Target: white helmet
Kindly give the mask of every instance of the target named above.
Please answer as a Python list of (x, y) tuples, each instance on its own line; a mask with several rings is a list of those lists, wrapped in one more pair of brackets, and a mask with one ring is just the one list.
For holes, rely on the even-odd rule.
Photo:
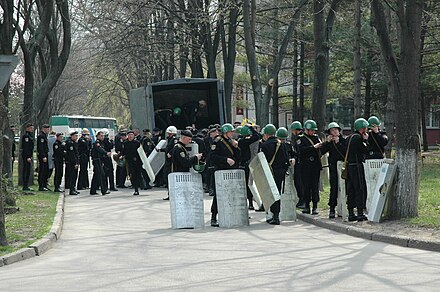
[(166, 129), (166, 133), (175, 134), (177, 134), (177, 128), (174, 126), (170, 126)]
[(109, 130), (107, 128), (103, 128), (101, 131), (104, 135), (105, 136), (109, 135)]

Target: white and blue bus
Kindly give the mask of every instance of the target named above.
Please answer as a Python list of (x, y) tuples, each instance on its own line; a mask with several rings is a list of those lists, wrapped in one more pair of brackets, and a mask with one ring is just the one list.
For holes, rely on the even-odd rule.
[(114, 139), (117, 129), (116, 118), (104, 117), (85, 116), (79, 115), (57, 115), (51, 117), (50, 123), (51, 129), (57, 133), (63, 133), (65, 137), (69, 137), (70, 132), (77, 131), (81, 136), (81, 132), (85, 127), (90, 131), (90, 135), (93, 141), (95, 141), (96, 132), (106, 127), (109, 131), (109, 135), (110, 139)]

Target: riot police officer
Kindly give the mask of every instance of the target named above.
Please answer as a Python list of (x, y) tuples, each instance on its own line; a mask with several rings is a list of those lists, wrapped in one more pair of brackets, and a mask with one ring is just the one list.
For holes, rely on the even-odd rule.
[[(159, 151), (164, 151), (166, 155), (165, 159), (165, 163), (163, 169), (163, 179), (165, 183), (165, 186), (168, 187), (168, 175), (171, 171), (171, 161), (172, 161), (170, 152), (173, 148), (177, 141), (176, 134), (177, 136), (177, 128), (174, 126), (170, 126), (166, 129), (167, 139), (167, 144), (165, 149), (164, 150), (160, 149), (156, 149)], [(169, 200), (169, 196), (166, 197), (162, 199), (164, 200)]]
[(300, 159), (300, 168), (303, 187), (303, 192), (305, 207), (301, 213), (310, 214), (310, 202), (312, 202), (312, 215), (318, 215), (317, 207), (319, 200), (319, 186), (320, 172), (322, 168), (321, 161), (321, 154), (320, 149), (322, 144), (315, 132), (318, 130), (316, 122), (313, 120), (307, 120), (304, 124), (304, 133), (297, 141), (297, 147)]
[[(118, 191), (115, 187), (114, 168), (111, 156), (106, 156), (102, 158), (103, 166), (104, 166), (105, 182), (107, 186), (107, 188), (111, 191)], [(104, 139), (102, 141), (102, 145), (106, 152), (111, 152), (114, 147), (114, 142), (109, 137), (109, 131), (106, 127), (103, 130), (104, 135)]]
[(141, 147), (140, 142), (136, 140), (133, 131), (127, 131), (127, 139), (124, 143), (122, 153), (122, 157), (125, 157), (126, 162), (128, 165), (130, 178), (135, 191), (133, 195), (139, 195), (139, 191), (141, 175), (142, 163), (141, 159), (138, 152), (138, 148)]
[[(239, 167), (240, 155), (240, 150), (238, 147), (238, 141), (231, 139), (234, 134), (234, 128), (231, 123), (227, 123), (221, 126), (221, 131), (222, 135), (217, 136), (212, 143), (210, 149), (211, 149), (210, 158), (211, 162), (214, 166), (216, 170), (235, 169)], [(214, 194), (211, 207), (211, 226), (218, 227), (217, 217), (218, 211), (216, 194), (214, 188)], [(215, 187), (215, 181), (214, 184)]]
[(193, 137), (192, 133), (188, 130), (184, 130), (180, 133), (181, 135), (178, 142), (176, 143), (171, 151), (172, 162), (171, 167), (171, 172), (189, 172), (190, 168), (198, 162), (202, 158), (202, 153), (199, 153), (194, 156), (190, 157), (188, 152), (185, 147), (190, 144)]
[(29, 191), (31, 190), (28, 186), (31, 168), (33, 157), (34, 143), (33, 132), (34, 128), (32, 123), (25, 124), (25, 134), (21, 138), (21, 143), (20, 141), (21, 149), (21, 154), (23, 161), (22, 179), (23, 187), (23, 191)]
[(104, 132), (101, 130), (96, 133), (96, 139), (92, 146), (91, 155), (93, 163), (93, 174), (90, 191), (90, 195), (97, 195), (97, 190), (99, 186), (102, 196), (110, 193), (107, 188), (106, 178), (104, 170), (104, 159), (111, 156), (111, 152), (106, 150), (103, 145), (104, 136)]
[(249, 165), (251, 158), (251, 154), (250, 145), (257, 141), (261, 138), (260, 134), (253, 128), (251, 124), (247, 124), (241, 128), (240, 135), (242, 136), (238, 140), (238, 147), (240, 148), (241, 154), (240, 166), (245, 170), (245, 181), (247, 189), (247, 195), (249, 207), (249, 210), (254, 210), (253, 203), (253, 196), (248, 184), (250, 173)]
[(40, 133), (37, 138), (37, 146), (38, 168), (38, 177), (39, 191), (46, 191), (50, 190), (47, 187), (49, 171), (49, 159), (48, 155), (49, 151), (48, 144), (48, 134), (50, 130), (50, 125), (44, 124)]
[(296, 207), (302, 209), (305, 207), (303, 196), (303, 189), (301, 175), (300, 164), (301, 162), (299, 158), (299, 153), (297, 145), (297, 142), (300, 138), (302, 134), (302, 130), (303, 128), (301, 122), (295, 121), (290, 125), (291, 135), (291, 143), (294, 154), (295, 161), (294, 170), (294, 182), (297, 193), (299, 200)]
[(329, 218), (331, 219), (335, 218), (335, 207), (337, 206), (338, 188), (338, 181), (339, 179), (337, 169), (337, 161), (344, 161), (346, 149), (345, 144), (346, 140), (342, 135), (340, 126), (335, 122), (331, 122), (327, 128), (327, 140), (323, 144), (321, 150), (321, 154), (323, 155), (328, 152), (329, 154), (328, 165), (329, 163), (330, 187), (330, 191), (329, 202), (328, 204), (330, 208), (329, 214)]
[[(116, 167), (116, 186), (119, 188), (126, 188), (125, 183), (127, 175), (127, 169), (126, 165), (118, 164)], [(123, 129), (124, 131), (118, 133), (115, 137), (115, 150), (119, 160), (122, 155), (123, 145), (123, 143), (126, 139), (126, 134), (125, 129)]]
[[(265, 156), (271, 169), (279, 193), (281, 194), (287, 170), (289, 165), (289, 161), (292, 159), (289, 154), (289, 146), (285, 142), (288, 136), (288, 132), (286, 128), (280, 127), (276, 132), (272, 131), (276, 128), (271, 124), (267, 124), (264, 129), (264, 134), (268, 135), (268, 139), (262, 144), (261, 149)], [(270, 207), (270, 211), (273, 213), (273, 217), (266, 222), (275, 225), (279, 225), (280, 223), (279, 217), (280, 209), (280, 200), (273, 203)]]
[[(351, 221), (362, 221), (367, 219), (363, 213), (363, 209), (367, 193), (366, 190), (366, 184), (363, 164), (365, 155), (368, 153), (368, 137), (367, 128), (369, 124), (364, 118), (358, 118), (354, 124), (355, 132), (348, 138), (347, 147), (347, 160), (348, 164), (347, 173), (347, 192), (348, 198), (347, 202), (349, 215), (348, 220)], [(357, 217), (354, 213), (354, 208), (357, 208)]]
[(385, 132), (380, 130), (381, 123), (379, 119), (375, 116), (371, 116), (368, 120), (370, 130), (368, 132), (368, 151), (366, 159), (381, 159), (385, 158), (385, 147), (388, 143), (388, 138)]
[(65, 162), (66, 166), (65, 171), (65, 191), (69, 188), (69, 195), (78, 195), (79, 193), (75, 188), (76, 183), (78, 174), (79, 163), (78, 142), (77, 144), (78, 137), (78, 133), (79, 132), (75, 131), (70, 134), (70, 139), (67, 140), (65, 147)]
[(78, 190), (83, 190), (89, 187), (88, 169), (90, 156), (90, 151), (91, 151), (89, 143), (90, 133), (88, 129), (84, 128), (82, 131), (82, 136), (79, 138), (78, 143), (78, 150), (80, 162), (80, 167), (78, 180), (77, 187)]
[(55, 172), (54, 181), (54, 192), (61, 192), (60, 188), (63, 175), (64, 158), (65, 152), (65, 144), (63, 141), (63, 134), (61, 133), (57, 133), (56, 136), (56, 140), (53, 145), (53, 155)]

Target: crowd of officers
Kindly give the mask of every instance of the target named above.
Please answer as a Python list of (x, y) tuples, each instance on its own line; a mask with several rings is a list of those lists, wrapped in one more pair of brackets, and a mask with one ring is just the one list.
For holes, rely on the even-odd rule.
[[(312, 120), (308, 120), (303, 124), (297, 120), (290, 125), (290, 137), (287, 129), (283, 127), (277, 128), (271, 124), (266, 125), (261, 131), (258, 126), (247, 125), (235, 127), (231, 124), (213, 125), (204, 133), (189, 129), (181, 132), (180, 140), (175, 139), (176, 129), (167, 129), (167, 153), (169, 161), (169, 167), (166, 173), (174, 171), (187, 172), (191, 166), (199, 165), (201, 160), (206, 162), (207, 168), (202, 172), (205, 191), (214, 196), (211, 208), (211, 226), (218, 226), (217, 217), (218, 212), (213, 171), (217, 170), (234, 169), (240, 168), (245, 170), (247, 183), (249, 179), (249, 164), (252, 157), (251, 145), (258, 141), (258, 152), (263, 152), (271, 169), (278, 191), (282, 194), (289, 166), (294, 167), (294, 180), (299, 200), (297, 207), (302, 209), (302, 213), (317, 215), (318, 211), (320, 174), (323, 167), (329, 167), (330, 179), (329, 218), (335, 218), (338, 193), (338, 178), (337, 161), (343, 161), (347, 168), (346, 187), (348, 198), (349, 221), (362, 221), (367, 219), (363, 212), (366, 206), (366, 184), (363, 165), (366, 159), (379, 159), (384, 158), (385, 148), (388, 142), (387, 134), (380, 130), (381, 121), (375, 116), (371, 116), (368, 121), (363, 118), (357, 119), (354, 124), (354, 133), (347, 137), (343, 136), (341, 127), (335, 122), (330, 123), (322, 140), (317, 133), (318, 129), (316, 122)], [(280, 201), (276, 201), (270, 208), (273, 215), (271, 219), (266, 220), (270, 224), (279, 225)], [(192, 140), (198, 144), (201, 154), (191, 157), (185, 148)], [(249, 210), (254, 210), (252, 194), (248, 186), (247, 192)], [(328, 165), (322, 165), (322, 156), (328, 153)], [(257, 211), (264, 211), (263, 206), (258, 206)]]
[[(62, 191), (61, 184), (64, 175), (65, 191), (72, 195), (78, 195), (80, 190), (90, 189), (90, 195), (97, 195), (99, 190), (103, 196), (120, 188), (126, 188), (126, 180), (129, 176), (134, 191), (133, 195), (139, 195), (139, 189), (149, 189), (153, 186), (167, 187), (169, 172), (189, 172), (191, 167), (202, 174), (204, 191), (213, 197), (211, 211), (211, 226), (218, 227), (217, 216), (218, 212), (214, 176), (215, 170), (244, 169), (247, 183), (249, 179), (249, 164), (254, 155), (252, 146), (258, 143), (256, 151), (264, 153), (273, 175), (278, 191), (282, 193), (289, 166), (294, 167), (294, 180), (299, 200), (297, 207), (302, 209), (303, 213), (317, 215), (318, 211), (320, 174), (323, 167), (320, 157), (329, 152), (328, 163), (330, 177), (329, 218), (335, 218), (338, 192), (338, 179), (337, 162), (342, 161), (347, 168), (346, 188), (348, 199), (349, 222), (367, 220), (363, 212), (366, 204), (366, 183), (362, 163), (367, 159), (383, 159), (388, 140), (386, 133), (380, 130), (381, 121), (374, 115), (367, 120), (360, 118), (354, 122), (355, 132), (344, 138), (341, 127), (335, 122), (329, 123), (324, 137), (319, 137), (317, 123), (309, 119), (303, 124), (299, 121), (294, 121), (290, 126), (290, 135), (288, 129), (269, 124), (261, 129), (258, 125), (216, 124), (200, 131), (191, 126), (180, 132), (180, 137), (175, 126), (169, 126), (165, 131), (166, 147), (156, 147), (162, 139), (162, 131), (158, 128), (153, 129), (152, 133), (146, 128), (141, 136), (139, 129), (128, 130), (121, 125), (114, 141), (109, 138), (109, 131), (104, 129), (97, 132), (93, 144), (88, 129), (83, 129), (80, 136), (78, 132), (72, 132), (65, 142), (62, 133), (50, 132), (50, 125), (43, 125), (37, 138), (38, 178), (39, 191), (48, 191), (48, 180), (54, 170), (54, 192)], [(26, 124), (26, 131), (21, 138), (21, 154), (24, 164), (22, 174), (23, 190), (29, 190), (28, 183), (33, 160), (34, 140), (32, 124)], [(142, 159), (138, 150), (141, 146), (147, 158), (154, 150), (166, 153), (165, 165), (152, 183), (142, 166)], [(270, 208), (274, 216), (266, 222), (270, 224), (279, 225), (280, 202), (276, 201)], [(247, 186), (248, 206), (250, 210), (265, 211), (263, 206), (258, 206), (254, 210), (252, 193)], [(189, 143), (197, 143), (199, 155), (190, 156), (188, 150)], [(93, 177), (90, 183), (88, 173), (91, 160), (93, 167)], [(116, 176), (112, 158), (117, 162)]]

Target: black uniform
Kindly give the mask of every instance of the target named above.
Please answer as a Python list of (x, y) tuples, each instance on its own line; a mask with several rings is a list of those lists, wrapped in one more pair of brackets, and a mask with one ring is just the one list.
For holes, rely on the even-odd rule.
[[(213, 141), (211, 147), (210, 159), (212, 164), (215, 168), (217, 170), (235, 169), (239, 168), (240, 156), (240, 149), (235, 147), (231, 144), (230, 140), (222, 135), (218, 135)], [(211, 177), (214, 183), (214, 195), (211, 206), (212, 220), (216, 220), (216, 217), (218, 213), (217, 202), (215, 190), (215, 185), (214, 176)], [(227, 158), (233, 159), (235, 162), (231, 167), (227, 162)]]
[[(116, 168), (116, 186), (120, 188), (125, 188), (125, 183), (127, 175), (127, 167), (125, 166), (121, 166), (117, 165)], [(121, 154), (123, 147), (123, 140), (121, 139), (121, 135), (119, 132), (115, 137), (115, 149), (116, 153)]]
[[(102, 158), (103, 162), (105, 177), (105, 182), (108, 188), (112, 191), (116, 191), (115, 185), (114, 170), (113, 163), (111, 157), (106, 155), (106, 156)], [(106, 136), (102, 142), (102, 145), (106, 152), (110, 152), (114, 148), (114, 144), (112, 140), (111, 140), (107, 137)]]
[(321, 154), (329, 153), (328, 163), (329, 167), (330, 183), (330, 192), (329, 203), (330, 209), (334, 211), (334, 209), (337, 205), (338, 189), (338, 178), (339, 180), (337, 169), (337, 161), (344, 161), (345, 157), (346, 149), (346, 139), (341, 135), (339, 135), (339, 141), (340, 142), (336, 143), (332, 140), (331, 142), (326, 141), (321, 148)]
[[(154, 144), (153, 139), (148, 136), (144, 136), (141, 141), (141, 144), (144, 151), (147, 157), (152, 153), (155, 148), (156, 144)], [(149, 183), (150, 183), (150, 179), (145, 169), (141, 168), (141, 187), (144, 189), (150, 189), (152, 188)]]
[(22, 171), (23, 188), (24, 190), (28, 189), (29, 180), (32, 162), (28, 162), (27, 159), (33, 159), (34, 141), (34, 139), (32, 134), (33, 133), (25, 131), (27, 132), (22, 136), (21, 141), (21, 154), (23, 161), (23, 173)]
[(163, 179), (166, 186), (168, 186), (168, 175), (171, 171), (171, 164), (172, 160), (170, 156), (169, 158), (168, 155), (173, 148), (174, 146), (177, 142), (175, 135), (174, 135), (170, 137), (167, 137), (167, 145), (165, 149), (160, 151), (164, 151), (166, 155), (165, 158), (165, 163), (163, 169)]
[(298, 148), (298, 141), (302, 135), (302, 133), (298, 134), (300, 135), (292, 135), (291, 142), (293, 153), (293, 158), (295, 158), (294, 173), (294, 179), (295, 189), (296, 189), (299, 200), (297, 206), (298, 207), (302, 206), (304, 203), (303, 187), (301, 173), (301, 161)]
[(252, 134), (252, 135), (240, 138), (238, 141), (238, 145), (239, 147), (241, 152), (241, 156), (240, 165), (245, 171), (245, 181), (247, 189), (247, 196), (250, 210), (251, 209), (253, 209), (253, 202), (252, 200), (253, 196), (251, 191), (248, 185), (249, 177), (250, 174), (249, 165), (251, 158), (251, 156), (250, 145), (255, 142), (259, 140), (261, 137), (259, 133), (255, 131), (254, 127), (250, 127)]
[[(282, 189), (289, 163), (289, 159), (291, 158), (289, 154), (289, 146), (285, 143), (282, 142), (272, 135), (271, 137), (261, 145), (261, 150), (264, 154), (272, 170), (273, 176), (278, 190), (280, 194), (283, 192)], [(278, 200), (271, 205), (270, 209), (273, 214), (273, 218), (279, 225), (280, 201)]]
[(347, 162), (348, 160), (347, 183), (347, 192), (348, 198), (347, 202), (349, 215), (353, 216), (353, 209), (357, 207), (358, 215), (363, 215), (363, 210), (365, 203), (367, 193), (365, 177), (363, 164), (365, 155), (368, 153), (368, 141), (363, 139), (362, 135), (357, 131), (348, 138), (347, 146), (348, 154)]
[(107, 155), (107, 151), (104, 149), (102, 141), (97, 139), (92, 146), (91, 154), (93, 165), (93, 174), (90, 191), (90, 195), (96, 195), (98, 187), (99, 187), (103, 196), (108, 193), (106, 181), (106, 177), (104, 171), (104, 160)]
[(196, 156), (190, 157), (189, 156), (188, 152), (185, 147), (185, 146), (182, 142), (178, 141), (175, 145), (171, 151), (172, 161), (171, 168), (171, 172), (189, 172), (191, 167), (195, 164), (196, 164), (198, 160)]
[(297, 148), (299, 153), (300, 161), (300, 169), (303, 187), (303, 197), (305, 205), (305, 213), (310, 210), (310, 202), (312, 201), (313, 205), (313, 209), (316, 209), (319, 201), (319, 186), (320, 172), (322, 168), (321, 161), (321, 154), (320, 149), (316, 149), (313, 145), (320, 142), (320, 141), (317, 135), (311, 136), (304, 134), (297, 140)]
[(38, 165), (38, 178), (39, 190), (43, 190), (47, 188), (49, 169), (48, 154), (49, 150), (48, 147), (47, 134), (42, 131), (41, 131), (37, 138), (37, 155), (39, 164)]
[(386, 134), (386, 132), (379, 131), (378, 133), (373, 133), (375, 132), (371, 131), (367, 134), (369, 134), (368, 141), (368, 152), (366, 155), (366, 159), (383, 159), (385, 156), (385, 147), (388, 143), (388, 138)]
[(139, 193), (140, 182), (141, 176), (142, 163), (141, 159), (137, 150), (140, 146), (140, 142), (135, 139), (131, 141), (127, 140), (123, 142), (124, 146), (123, 145), (122, 155), (124, 156), (129, 168), (129, 174), (131, 179), (132, 185), (135, 190), (135, 194)]
[(69, 189), (71, 194), (76, 194), (77, 192), (75, 188), (76, 183), (78, 175), (79, 159), (78, 147), (78, 143), (73, 141), (74, 140), (68, 139), (65, 145), (65, 162), (66, 166), (65, 173), (65, 190)]
[(210, 158), (211, 148), (212, 143), (216, 137), (214, 138), (213, 138), (209, 135), (204, 139), (205, 149), (206, 166), (206, 170), (202, 173), (205, 175), (205, 179), (206, 185), (205, 192), (208, 191), (210, 196), (213, 196), (215, 192), (214, 179), (213, 179), (215, 168), (213, 163), (212, 163)]
[(78, 149), (80, 162), (79, 179), (78, 177), (77, 189), (80, 190), (88, 188), (89, 186), (88, 170), (90, 155), (90, 145), (84, 134), (78, 141)]
[(56, 192), (60, 190), (61, 183), (63, 175), (64, 160), (65, 150), (65, 143), (60, 141), (56, 140), (53, 146), (53, 155), (55, 167), (54, 186), (55, 190), (54, 191)]

